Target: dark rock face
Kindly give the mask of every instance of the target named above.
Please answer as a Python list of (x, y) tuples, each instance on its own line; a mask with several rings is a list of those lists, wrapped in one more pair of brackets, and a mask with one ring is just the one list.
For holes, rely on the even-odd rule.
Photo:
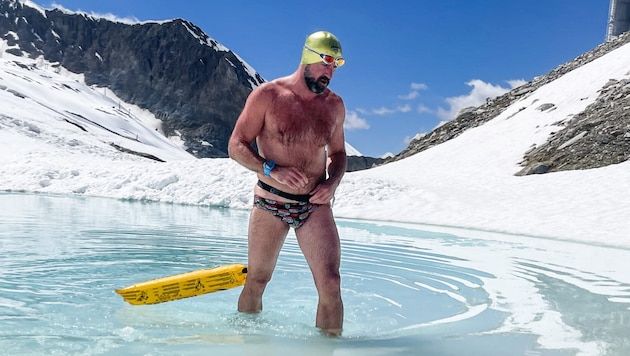
[(10, 53), (35, 58), (42, 56), (49, 61), (54, 62), (75, 73), (84, 73), (86, 84), (107, 87), (123, 100), (149, 110), (162, 120), (164, 132), (168, 136), (180, 134), (190, 152), (199, 157), (227, 157), (227, 142), (237, 118), (251, 90), (264, 81), (260, 75), (244, 64), (239, 57), (208, 36), (198, 27), (187, 21), (178, 19), (162, 23), (125, 24), (91, 17), (83, 14), (65, 13), (59, 10), (41, 12), (14, 0), (0, 0), (0, 20), (0, 36), (8, 42)]
[[(9, 47), (6, 51), (14, 55), (35, 58), (42, 57), (75, 73), (83, 73), (87, 84), (108, 88), (124, 101), (149, 110), (163, 123), (162, 128), (166, 136), (180, 135), (190, 153), (200, 158), (211, 157), (227, 157), (227, 144), (235, 123), (251, 90), (265, 80), (236, 55), (208, 36), (199, 28), (190, 22), (180, 19), (158, 23), (153, 22), (130, 24), (109, 21), (79, 13), (68, 13), (58, 10), (41, 12), (16, 0), (0, 0), (0, 37), (7, 41)], [(348, 157), (348, 170), (369, 169), (383, 160), (366, 157)]]
[(368, 157), (364, 156), (347, 156), (347, 166), (346, 171), (349, 172), (362, 170), (372, 168), (383, 163), (386, 159)]
[[(601, 92), (600, 97), (583, 112), (564, 123), (565, 128), (554, 134), (546, 144), (526, 152), (522, 164), (524, 168), (517, 175), (538, 174), (557, 171), (595, 168), (622, 162), (630, 158), (630, 85), (625, 81), (611, 81)], [(565, 64), (561, 65), (547, 74), (536, 78), (532, 81), (486, 103), (478, 107), (467, 110), (451, 121), (437, 128), (429, 134), (414, 139), (407, 148), (386, 162), (387, 163), (405, 158), (456, 137), (468, 129), (481, 125), (497, 116), (513, 103), (546, 84), (577, 68), (598, 58), (630, 42), (630, 32), (626, 32)], [(553, 103), (542, 103), (538, 109), (542, 111), (555, 109)]]
[(554, 133), (546, 143), (527, 152), (522, 163), (524, 167), (517, 175), (537, 174), (557, 171), (596, 168), (623, 162), (630, 159), (630, 80), (617, 81), (612, 79), (601, 91), (598, 99), (581, 113), (575, 116), (567, 122), (558, 123), (565, 128)]

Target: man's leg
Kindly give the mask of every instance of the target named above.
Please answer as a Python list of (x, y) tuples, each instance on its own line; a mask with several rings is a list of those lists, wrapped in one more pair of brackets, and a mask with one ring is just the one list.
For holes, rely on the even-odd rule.
[(340, 289), (340, 276), (339, 272), (341, 251), (338, 233), (330, 205), (321, 205), (313, 212), (303, 226), (296, 230), (296, 235), (300, 246), (312, 272), (319, 299), (316, 318), (316, 326), (328, 333), (335, 335), (341, 334), (343, 322), (343, 307)]
[(266, 286), (272, 276), (277, 260), (280, 251), (288, 232), (288, 225), (275, 216), (264, 210), (254, 207), (251, 212), (248, 233), (248, 270), (246, 283), (240, 295), (238, 303), (238, 310), (242, 312), (260, 312), (262, 309), (262, 296)]

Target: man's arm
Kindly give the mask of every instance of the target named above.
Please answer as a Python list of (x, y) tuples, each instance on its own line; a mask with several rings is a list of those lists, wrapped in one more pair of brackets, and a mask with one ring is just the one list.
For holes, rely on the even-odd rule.
[(343, 128), (343, 124), (345, 119), (345, 107), (340, 98), (336, 112), (337, 118), (334, 131), (330, 141), (327, 146), (328, 160), (327, 171), (328, 175), (327, 179), (316, 187), (311, 193), (313, 195), (309, 202), (319, 204), (328, 204), (333, 198), (335, 192), (345, 173), (347, 165), (347, 160), (345, 148), (345, 137)]
[(261, 131), (265, 120), (265, 112), (269, 103), (269, 91), (263, 84), (252, 91), (248, 97), (243, 110), (239, 116), (236, 123), (228, 144), (228, 153), (230, 157), (245, 167), (255, 172), (263, 174), (263, 167), (264, 159), (253, 149), (252, 145)]

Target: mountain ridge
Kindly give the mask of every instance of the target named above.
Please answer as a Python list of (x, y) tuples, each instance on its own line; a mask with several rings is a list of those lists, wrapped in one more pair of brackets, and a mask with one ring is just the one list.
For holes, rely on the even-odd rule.
[[(607, 87), (602, 89), (603, 95), (581, 113), (561, 124), (566, 127), (555, 132), (548, 143), (540, 146), (534, 146), (525, 153), (521, 164), (524, 168), (516, 175), (538, 174), (573, 169), (590, 169), (623, 162), (630, 159), (630, 101), (630, 87), (626, 81), (611, 81)], [(483, 104), (475, 108), (471, 108), (461, 113), (454, 119), (435, 129), (431, 133), (414, 138), (408, 147), (393, 157), (386, 160), (385, 164), (403, 159), (450, 140), (470, 129), (483, 124), (494, 118), (515, 102), (526, 98), (537, 89), (588, 63), (630, 43), (630, 32), (626, 32), (606, 42), (566, 63), (560, 65), (545, 75), (541, 75), (497, 98), (489, 99)], [(554, 103), (541, 103), (540, 111), (553, 110)], [(605, 109), (615, 100), (620, 104), (613, 110)], [(601, 119), (601, 115), (611, 119), (609, 122)], [(562, 146), (574, 138), (573, 144)], [(599, 115), (599, 120), (595, 119), (593, 115)], [(575, 140), (576, 134), (583, 135)]]
[(115, 22), (81, 13), (66, 12), (58, 9), (48, 10), (36, 9), (15, 0), (1, 0), (0, 11), (6, 15), (0, 17), (0, 32), (9, 45), (7, 52), (15, 55), (35, 58), (42, 56), (51, 62), (55, 62), (72, 72), (84, 74), (86, 84), (107, 87), (124, 101), (149, 110), (162, 120), (164, 133), (168, 136), (181, 136), (189, 152), (198, 157), (227, 157), (227, 143), (230, 133), (247, 97), (254, 86), (264, 82), (263, 78), (237, 55), (206, 34), (197, 26), (186, 20), (178, 19), (162, 22), (145, 22), (134, 24)]
[[(563, 239), (591, 241), (594, 235), (603, 244), (628, 244), (630, 205), (627, 199), (627, 183), (630, 179), (629, 161), (598, 168), (522, 176), (514, 175), (525, 167), (518, 164), (533, 147), (541, 147), (563, 129), (565, 123), (585, 112), (589, 106), (606, 108), (597, 103), (600, 97), (608, 101), (609, 109), (626, 108), (625, 104), (617, 105), (630, 78), (630, 44), (626, 44), (594, 60), (561, 75), (522, 97), (489, 121), (467, 130), (453, 139), (398, 161), (346, 175), (337, 190), (334, 211), (338, 217), (446, 226)], [(197, 159), (156, 131), (157, 119), (147, 111), (121, 102), (113, 94), (83, 83), (82, 78), (39, 59), (32, 59), (5, 54), (0, 60), (0, 152), (0, 191), (88, 196), (241, 209), (251, 209), (251, 191), (257, 177), (232, 160), (225, 158)], [(577, 148), (590, 135), (576, 131), (556, 152)], [(121, 152), (109, 143), (160, 158), (166, 162)], [(624, 137), (629, 127), (621, 125), (611, 137)], [(614, 127), (618, 122), (603, 120)]]
[[(82, 13), (31, 7), (17, 0), (0, 0), (0, 7), (7, 15), (0, 18), (0, 32), (9, 45), (8, 53), (35, 58), (40, 56), (75, 73), (83, 73), (87, 85), (108, 87), (123, 101), (151, 111), (162, 123), (161, 128), (166, 137), (176, 137), (184, 142), (185, 150), (197, 157), (227, 157), (227, 142), (235, 122), (250, 91), (265, 80), (237, 55), (203, 32), (199, 27), (183, 19), (130, 23), (116, 22)], [(602, 89), (602, 96), (584, 111), (559, 123), (560, 129), (552, 134), (547, 143), (534, 145), (523, 154), (522, 169), (517, 175), (537, 174), (572, 169), (589, 169), (622, 162), (630, 159), (630, 125), (627, 104), (628, 82), (619, 80)], [(427, 134), (414, 138), (406, 149), (388, 159), (348, 156), (348, 171), (359, 170), (403, 159), (445, 142), (494, 118), (513, 103), (524, 100), (538, 88), (629, 42), (630, 34), (626, 33), (619, 36), (499, 97), (487, 100), (485, 104), (462, 112), (457, 117)], [(540, 103), (540, 113), (554, 109), (554, 103)]]

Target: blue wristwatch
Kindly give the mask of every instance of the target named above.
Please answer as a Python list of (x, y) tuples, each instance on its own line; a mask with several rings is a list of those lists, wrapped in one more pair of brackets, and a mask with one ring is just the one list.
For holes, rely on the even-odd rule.
[(270, 177), (270, 172), (275, 168), (276, 164), (273, 160), (266, 160), (263, 164), (264, 175), (268, 177)]

